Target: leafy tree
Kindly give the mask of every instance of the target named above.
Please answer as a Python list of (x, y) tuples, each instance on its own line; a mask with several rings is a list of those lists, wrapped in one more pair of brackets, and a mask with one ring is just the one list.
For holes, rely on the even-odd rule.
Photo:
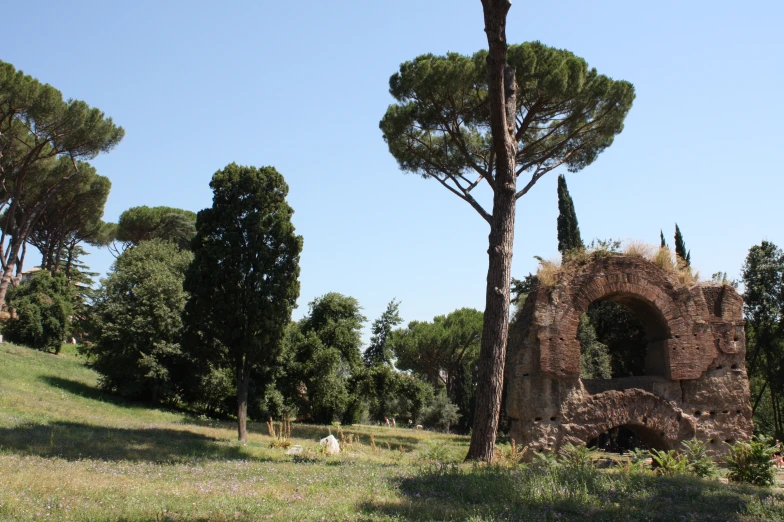
[(422, 421), (428, 407), (434, 399), (434, 391), (431, 385), (413, 375), (403, 374), (399, 374), (399, 379), (396, 391), (397, 400), (395, 406), (395, 410), (401, 419), (409, 419), (416, 423)]
[(744, 286), (744, 314), (746, 322), (747, 354), (747, 367), (752, 387), (754, 413), (758, 417), (765, 413), (757, 424), (765, 425), (779, 439), (784, 433), (784, 410), (781, 403), (781, 399), (784, 392), (784, 359), (784, 252), (772, 242), (764, 241), (759, 245), (753, 246), (749, 251), (741, 272), (742, 281)]
[(7, 295), (9, 307), (13, 310), (16, 317), (9, 320), (4, 327), (4, 332), (11, 341), (44, 350), (51, 350), (59, 354), (62, 344), (69, 332), (69, 319), (73, 312), (73, 289), (65, 277), (60, 274), (53, 276), (44, 270), (37, 273), (29, 280), (16, 287), (12, 287)]
[(594, 328), (598, 341), (606, 346), (611, 358), (611, 373), (613, 377), (621, 377), (645, 374), (645, 360), (648, 344), (646, 331), (635, 315), (627, 308), (620, 304), (610, 301), (598, 301), (591, 304), (587, 313), (590, 324)]
[[(515, 204), (546, 173), (563, 165), (575, 172), (592, 163), (622, 129), (624, 119), (635, 95), (631, 84), (602, 76), (570, 52), (551, 48), (537, 42), (507, 46), (505, 32), (506, 14), (511, 4), (508, 0), (483, 0), (489, 51), (481, 51), (469, 57), (449, 52), (446, 56), (423, 55), (403, 64), (390, 80), (390, 92), (397, 102), (389, 107), (380, 124), (391, 154), (397, 159), (401, 169), (434, 179), (466, 202), (490, 225), (486, 302), (477, 399), (477, 411), (468, 458), (492, 460), (500, 405), (509, 311)], [(486, 209), (471, 193), (483, 180), (493, 194), (492, 210)], [(520, 189), (516, 184), (520, 175), (530, 176)]]
[(608, 379), (612, 378), (611, 359), (610, 354), (607, 346), (598, 341), (595, 330), (589, 321), (587, 314), (583, 314), (580, 319), (580, 323), (578, 326), (577, 337), (581, 344), (581, 378), (586, 379)]
[(116, 240), (121, 243), (121, 247), (115, 250), (123, 250), (127, 247), (137, 245), (142, 241), (158, 238), (173, 242), (181, 249), (188, 249), (192, 240), (196, 233), (196, 215), (193, 211), (163, 206), (153, 207), (139, 206), (130, 208), (121, 214), (115, 232)]
[(391, 365), (392, 353), (390, 345), (390, 340), (393, 329), (403, 321), (399, 314), (399, 308), (400, 302), (393, 299), (388, 305), (384, 313), (373, 324), (371, 329), (372, 335), (370, 343), (363, 356), (366, 366), (370, 367), (381, 364)]
[(559, 213), (557, 221), (558, 241), (558, 250), (564, 255), (573, 250), (584, 248), (584, 244), (581, 238), (578, 222), (573, 202), (567, 187), (564, 175), (558, 175), (558, 203)]
[[(75, 250), (83, 242), (94, 245), (103, 245), (105, 240), (102, 234), (105, 225), (102, 219), (105, 204), (112, 184), (107, 177), (98, 175), (95, 169), (86, 163), (79, 163), (80, 175), (62, 188), (53, 198), (41, 214), (38, 220), (32, 229), (28, 238), (28, 243), (36, 247), (42, 254), (41, 267), (55, 274), (62, 267), (65, 271), (66, 277), (70, 279)], [(40, 195), (28, 193), (25, 198), (38, 199)]]
[(520, 309), (524, 305), (528, 295), (532, 292), (535, 291), (539, 283), (537, 277), (530, 273), (521, 280), (512, 277), (511, 284), (511, 304), (517, 305)]
[[(61, 93), (50, 85), (41, 83), (5, 62), (0, 62), (0, 188), (0, 210), (5, 210), (0, 243), (0, 262), (3, 274), (0, 280), (0, 304), (5, 302), (6, 293), (14, 275), (14, 269), (20, 264), (23, 247), (41, 215), (59, 192), (81, 175), (80, 161), (92, 159), (100, 153), (109, 151), (120, 142), (124, 135), (123, 129), (117, 126), (98, 109), (89, 107), (85, 102), (77, 100), (63, 100)], [(34, 193), (36, 198), (27, 197)]]
[(445, 392), (436, 395), (424, 411), (422, 422), (429, 427), (431, 427), (448, 432), (451, 426), (455, 424), (459, 421), (459, 409), (449, 398)]
[(127, 250), (115, 260), (110, 273), (103, 283), (92, 310), (95, 321), (94, 343), (89, 349), (92, 367), (102, 375), (102, 387), (125, 396), (155, 402), (176, 399), (178, 376), (185, 364), (180, 342), (182, 331), (182, 315), (187, 299), (183, 286), (185, 272), (193, 258), (190, 252), (178, 250), (173, 244), (158, 239), (139, 243), (137, 248)]
[(454, 380), (451, 400), (458, 409), (458, 419), (456, 423), (451, 423), (456, 425), (461, 433), (468, 433), (470, 430), (474, 412), (476, 399), (476, 388), (478, 369), (478, 362), (477, 358), (464, 358), (459, 366)]
[(675, 229), (675, 251), (678, 257), (684, 261), (687, 266), (691, 265), (690, 264), (690, 251), (687, 251), (683, 237), (676, 222)]
[(238, 438), (244, 444), (247, 439), (246, 426), (249, 384), (252, 369), (272, 365), (281, 353), (283, 337), (299, 292), (299, 258), (302, 247), (302, 237), (296, 235), (291, 220), (293, 211), (286, 201), (288, 188), (282, 176), (272, 167), (255, 168), (242, 166), (233, 163), (214, 174), (210, 185), (214, 194), (212, 207), (199, 212), (196, 223), (196, 235), (192, 243), (194, 260), (187, 272), (184, 287), (191, 295), (186, 307), (185, 319), (188, 336), (187, 350), (197, 359), (210, 362), (217, 368), (232, 368), (237, 388)]
[(459, 369), (464, 360), (477, 361), (481, 341), (483, 317), (481, 312), (468, 308), (461, 308), (447, 315), (435, 317), (432, 322), (420, 321), (411, 321), (405, 329), (396, 330), (393, 348), (396, 358), (396, 366), (401, 370), (414, 372), (436, 388), (444, 387), (450, 397), (453, 397), (454, 387)]
[(296, 382), (295, 386), (302, 388), (307, 399), (300, 414), (309, 416), (316, 422), (328, 424), (337, 419), (342, 419), (351, 404), (355, 405), (359, 395), (360, 382), (355, 378), (359, 378), (364, 368), (361, 353), (361, 329), (366, 319), (360, 312), (360, 307), (357, 299), (333, 291), (315, 299), (310, 304), (309, 314), (299, 322), (289, 335), (289, 340), (293, 354), (294, 368), (290, 373)]

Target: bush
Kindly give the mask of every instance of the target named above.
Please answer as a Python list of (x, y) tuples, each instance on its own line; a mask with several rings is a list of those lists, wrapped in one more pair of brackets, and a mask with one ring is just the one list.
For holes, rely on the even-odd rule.
[(688, 473), (688, 467), (689, 463), (685, 455), (680, 454), (674, 450), (660, 450), (652, 449), (650, 451), (654, 473), (664, 476), (671, 476), (680, 475)]
[(97, 329), (94, 346), (89, 350), (92, 356), (91, 365), (103, 376), (102, 383), (104, 387), (130, 397), (144, 399), (155, 402), (176, 397), (176, 381), (192, 373), (180, 348), (182, 325), (181, 316), (188, 296), (183, 289), (184, 274), (193, 257), (190, 252), (180, 250), (175, 244), (160, 240), (150, 240), (130, 248), (118, 257), (109, 276), (105, 280), (93, 309)]
[(456, 424), (459, 420), (458, 407), (450, 401), (444, 391), (436, 396), (424, 412), (423, 417), (423, 424), (427, 426), (448, 432), (451, 425)]
[(773, 486), (775, 482), (775, 471), (773, 465), (772, 458), (777, 449), (770, 437), (761, 435), (754, 437), (750, 442), (738, 442), (732, 446), (727, 461), (729, 469), (728, 479), (732, 481), (747, 483), (760, 486)]
[(10, 341), (43, 350), (51, 350), (59, 354), (62, 344), (69, 332), (69, 319), (73, 312), (73, 289), (63, 274), (51, 275), (47, 270), (36, 273), (29, 281), (8, 290), (7, 299), (9, 307), (15, 311), (16, 319), (10, 319), (3, 329)]
[(695, 438), (691, 440), (682, 442), (683, 453), (688, 463), (686, 468), (689, 472), (702, 478), (710, 478), (716, 476), (716, 466), (712, 459), (708, 454), (707, 444)]
[(594, 468), (592, 457), (592, 450), (584, 445), (574, 445), (569, 443), (562, 447), (562, 448), (558, 458), (560, 463), (573, 470), (585, 470)]

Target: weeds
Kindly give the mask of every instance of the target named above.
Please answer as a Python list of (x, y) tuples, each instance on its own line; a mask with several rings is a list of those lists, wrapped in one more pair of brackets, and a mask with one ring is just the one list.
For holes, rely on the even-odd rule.
[(292, 446), (292, 442), (290, 441), (291, 433), (291, 423), (287, 418), (278, 424), (277, 429), (271, 417), (267, 423), (268, 433), (273, 440), (269, 443), (269, 448), (280, 448), (287, 449)]

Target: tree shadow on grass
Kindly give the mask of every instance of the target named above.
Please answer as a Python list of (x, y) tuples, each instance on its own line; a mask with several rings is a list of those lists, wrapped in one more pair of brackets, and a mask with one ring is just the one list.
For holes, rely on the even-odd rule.
[(784, 516), (784, 497), (757, 488), (733, 486), (689, 477), (658, 477), (648, 474), (609, 473), (596, 471), (571, 473), (528, 470), (507, 470), (495, 468), (464, 468), (440, 473), (423, 471), (415, 475), (394, 479), (405, 500), (398, 502), (365, 502), (358, 507), (369, 518), (380, 515), (411, 520), (460, 520), (472, 518), (478, 520), (542, 521), (703, 521), (779, 520)]
[(197, 460), (258, 459), (258, 457), (243, 447), (189, 431), (157, 428), (143, 429), (116, 428), (68, 422), (55, 422), (48, 424), (25, 424), (10, 428), (0, 428), (0, 449), (20, 454), (33, 455), (49, 458), (56, 457), (71, 460), (88, 458), (93, 459), (161, 462), (185, 462)]

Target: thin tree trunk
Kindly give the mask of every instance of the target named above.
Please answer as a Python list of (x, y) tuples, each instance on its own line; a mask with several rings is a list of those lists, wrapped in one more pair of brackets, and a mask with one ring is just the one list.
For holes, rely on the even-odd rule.
[(238, 408), (238, 439), (243, 445), (247, 443), (247, 431), (246, 427), (247, 421), (248, 392), (249, 386), (249, 370), (246, 363), (243, 359), (238, 366), (237, 371)]
[(517, 148), (514, 136), (515, 127), (516, 97), (515, 71), (506, 64), (507, 44), (505, 34), (506, 16), (511, 5), (510, 0), (482, 0), (489, 50), (488, 59), (488, 97), (493, 145), (496, 156), (493, 210), (490, 230), (488, 254), (489, 258), (483, 331), (479, 359), (474, 423), (467, 459), (491, 462), (493, 458), (502, 396), (510, 301), (511, 269), (514, 235), (516, 180), (515, 174), (516, 166), (515, 159)]
[(755, 401), (754, 402), (752, 409), (752, 416), (754, 415), (764, 394), (764, 393), (767, 389), (768, 384), (767, 382), (763, 383), (763, 384), (762, 388)]

